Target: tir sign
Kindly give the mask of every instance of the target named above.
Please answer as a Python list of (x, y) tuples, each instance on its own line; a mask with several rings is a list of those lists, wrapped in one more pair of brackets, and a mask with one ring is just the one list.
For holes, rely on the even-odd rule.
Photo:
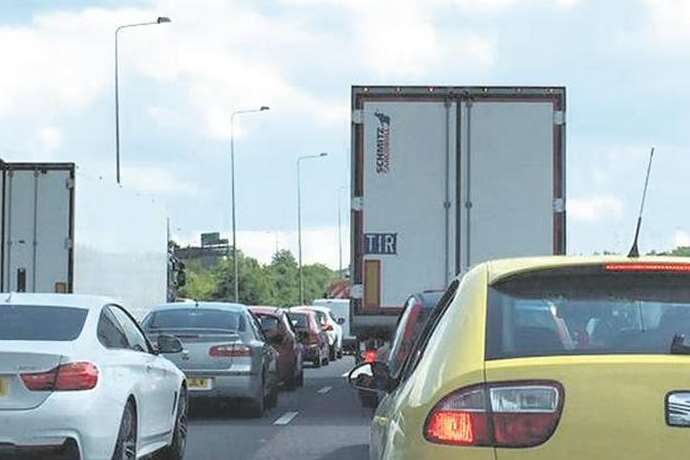
[(364, 236), (364, 253), (368, 255), (397, 255), (397, 233), (366, 233)]

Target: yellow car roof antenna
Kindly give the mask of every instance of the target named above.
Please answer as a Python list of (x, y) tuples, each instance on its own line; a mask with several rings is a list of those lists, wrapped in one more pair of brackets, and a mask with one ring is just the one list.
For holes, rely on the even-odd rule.
[(643, 213), (645, 205), (651, 169), (655, 151), (653, 146), (650, 153), (649, 160), (642, 197), (640, 209), (638, 217), (634, 240), (632, 247), (628, 255), (629, 258), (637, 258), (640, 256), (639, 252), (638, 243), (642, 220)]

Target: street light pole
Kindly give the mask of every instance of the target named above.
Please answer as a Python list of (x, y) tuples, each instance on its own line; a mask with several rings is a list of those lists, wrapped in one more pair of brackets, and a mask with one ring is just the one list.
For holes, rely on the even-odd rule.
[(338, 237), (339, 259), (339, 276), (343, 277), (343, 258), (342, 253), (343, 249), (342, 238), (342, 231), (341, 216), (342, 212), (341, 205), (341, 193), (347, 189), (344, 187), (340, 187), (337, 192), (338, 204)]
[(239, 270), (237, 254), (236, 229), (236, 213), (235, 180), (235, 166), (234, 143), (234, 120), (237, 115), (248, 113), (252, 113), (266, 111), (270, 109), (268, 106), (262, 106), (258, 109), (236, 110), (231, 113), (230, 124), (231, 176), (231, 184), (232, 236), (232, 252), (233, 262), (234, 284), (234, 292), (235, 302), (239, 304)]
[(115, 112), (116, 146), (116, 179), (118, 186), (121, 182), (120, 165), (120, 158), (119, 115), (119, 84), (118, 61), (118, 39), (120, 30), (127, 28), (152, 25), (156, 25), (165, 23), (169, 23), (172, 21), (167, 17), (158, 17), (156, 21), (123, 25), (116, 28), (115, 33)]
[(298, 233), (298, 253), (299, 275), (299, 304), (304, 306), (304, 289), (303, 274), (302, 251), (301, 213), (301, 183), (300, 164), (302, 160), (326, 157), (328, 154), (324, 152), (317, 155), (307, 155), (298, 157), (297, 162), (297, 189)]

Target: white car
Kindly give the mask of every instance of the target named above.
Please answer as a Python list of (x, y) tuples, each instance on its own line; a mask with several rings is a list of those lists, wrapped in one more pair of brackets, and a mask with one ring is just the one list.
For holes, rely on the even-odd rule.
[(63, 294), (13, 294), (1, 293), (0, 298), (0, 458), (17, 453), (35, 454), (42, 459), (58, 453), (63, 458), (87, 460), (137, 459), (156, 453), (158, 459), (181, 460), (186, 446), (187, 389), (184, 374), (158, 352), (173, 353), (182, 349), (179, 339), (164, 335), (155, 348), (150, 344), (133, 318), (118, 302), (106, 298)]
[(343, 333), (341, 325), (344, 321), (342, 318), (336, 318), (331, 309), (327, 307), (315, 305), (307, 307), (318, 313), (316, 314), (325, 324), (324, 330), (328, 336), (329, 348), (329, 359), (332, 361), (342, 358), (343, 354)]
[(349, 322), (350, 310), (350, 299), (330, 298), (332, 299), (316, 299), (312, 302), (312, 306), (319, 306), (329, 308), (336, 319), (342, 330), (342, 350), (345, 352), (350, 352), (354, 354), (356, 346), (356, 337), (351, 334)]

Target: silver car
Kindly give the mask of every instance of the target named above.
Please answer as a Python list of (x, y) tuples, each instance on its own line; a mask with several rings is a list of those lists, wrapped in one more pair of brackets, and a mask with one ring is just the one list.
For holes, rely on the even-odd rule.
[(156, 307), (149, 312), (143, 322), (143, 327), (150, 339), (155, 341), (159, 334), (174, 335), (183, 342), (183, 353), (166, 356), (186, 374), (190, 400), (208, 398), (246, 401), (250, 403), (252, 416), (261, 417), (266, 409), (276, 407), (278, 387), (277, 353), (269, 343), (256, 319), (245, 305), (225, 303), (198, 302), (166, 304)]

